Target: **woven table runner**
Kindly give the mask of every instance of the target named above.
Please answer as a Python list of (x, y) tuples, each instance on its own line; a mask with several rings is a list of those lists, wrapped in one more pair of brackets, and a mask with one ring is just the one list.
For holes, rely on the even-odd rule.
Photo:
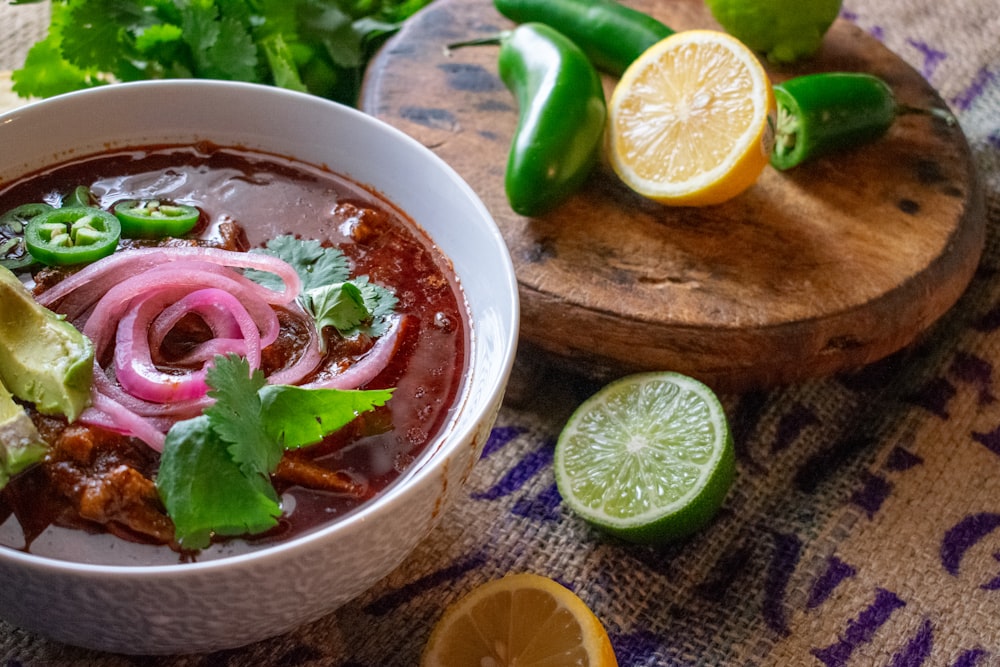
[[(1000, 243), (1000, 9), (995, 0), (845, 0), (842, 15), (878, 38), (921, 73), (953, 108), (970, 142), (985, 192), (988, 221), (986, 249), (978, 273), (961, 301), (916, 344), (861, 371), (752, 394), (722, 396), (734, 430), (738, 455), (738, 477), (723, 509), (711, 526), (683, 544), (659, 549), (622, 545), (596, 533), (565, 509), (555, 487), (552, 469), (553, 443), (570, 411), (597, 387), (557, 370), (523, 348), (498, 422), (465, 491), (434, 531), (400, 567), (361, 597), (327, 617), (287, 634), (239, 649), (204, 655), (140, 658), (97, 653), (53, 643), (0, 622), (0, 665), (157, 665), (164, 666), (313, 665), (355, 667), (415, 666), (432, 627), (446, 606), (480, 584), (512, 572), (533, 572), (553, 577), (578, 593), (606, 625), (621, 665), (765, 665), (970, 667), (1000, 664)], [(48, 17), (45, 5), (9, 6), (0, 4), (0, 71), (18, 68), (29, 45), (44, 34)]]

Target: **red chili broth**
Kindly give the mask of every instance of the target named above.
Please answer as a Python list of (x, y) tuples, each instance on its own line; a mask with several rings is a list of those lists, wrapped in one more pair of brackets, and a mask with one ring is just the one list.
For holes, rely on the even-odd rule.
[[(103, 208), (125, 198), (162, 198), (200, 207), (204, 217), (192, 234), (209, 242), (219, 238), (219, 222), (236, 222), (245, 232), (250, 247), (260, 247), (269, 239), (286, 233), (339, 246), (352, 262), (352, 275), (368, 275), (372, 281), (390, 288), (400, 300), (395, 311), (409, 316), (404, 335), (393, 361), (367, 388), (396, 388), (389, 404), (390, 424), (382, 411), (303, 453), (331, 470), (340, 471), (367, 488), (367, 498), (378, 494), (401, 475), (434, 439), (450, 418), (463, 383), (469, 336), (468, 313), (449, 261), (408, 217), (372, 191), (327, 170), (277, 156), (205, 144), (191, 147), (157, 146), (110, 153), (63, 164), (0, 188), (0, 212), (36, 200), (58, 205), (59, 197), (81, 184), (89, 186)], [(12, 480), (0, 495), (0, 545), (56, 558), (113, 564), (159, 564), (191, 559), (192, 554), (179, 554), (164, 546), (144, 544), (133, 535), (113, 536), (103, 527), (66, 516), (65, 505), (57, 500), (33, 498), (45, 486), (42, 472), (37, 468)], [(294, 487), (281, 489), (285, 511), (278, 527), (265, 535), (222, 542), (196, 555), (197, 561), (253, 550), (310, 532), (359, 506), (366, 500)], [(29, 526), (20, 526), (13, 514), (16, 506)], [(34, 508), (30, 516), (23, 516), (26, 505)], [(26, 546), (24, 532), (32, 533)]]

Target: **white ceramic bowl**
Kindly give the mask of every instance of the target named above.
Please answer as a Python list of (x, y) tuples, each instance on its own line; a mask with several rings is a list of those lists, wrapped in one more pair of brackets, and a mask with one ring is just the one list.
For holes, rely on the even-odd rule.
[(202, 141), (260, 149), (323, 166), (379, 191), (422, 226), (453, 263), (469, 304), (473, 335), (470, 367), (455, 417), (422, 460), (374, 500), (318, 532), (258, 552), (191, 564), (128, 567), (74, 564), (0, 548), (0, 616), (13, 624), (69, 644), (109, 651), (140, 654), (200, 652), (235, 647), (292, 630), (330, 612), (367, 589), (397, 566), (434, 527), (448, 501), (458, 494), (494, 423), (515, 353), (519, 315), (516, 282), (507, 248), (487, 210), (463, 180), (433, 153), (400, 132), (356, 110), (313, 97), (264, 86), (204, 81), (162, 81), (115, 85), (52, 98), (0, 115), (0, 184), (53, 163), (117, 147)]

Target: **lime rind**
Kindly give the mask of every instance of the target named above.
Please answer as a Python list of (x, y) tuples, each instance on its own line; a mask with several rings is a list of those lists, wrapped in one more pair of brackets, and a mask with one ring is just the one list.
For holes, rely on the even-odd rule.
[(707, 386), (682, 374), (653, 372), (633, 375), (611, 383), (582, 404), (569, 419), (557, 442), (554, 462), (557, 486), (567, 505), (585, 521), (629, 541), (648, 543), (680, 539), (698, 530), (715, 515), (727, 495), (734, 476), (735, 458), (732, 437), (722, 404)]
[(706, 4), (713, 16), (726, 31), (739, 39), (752, 49), (765, 54), (771, 62), (789, 64), (814, 56), (821, 47), (824, 37), (841, 11), (842, 0), (727, 0), (707, 0)]

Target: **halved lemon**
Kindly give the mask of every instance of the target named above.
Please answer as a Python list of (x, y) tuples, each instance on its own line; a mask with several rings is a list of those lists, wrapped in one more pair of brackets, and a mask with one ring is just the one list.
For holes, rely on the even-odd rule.
[(617, 662), (607, 633), (601, 622), (577, 595), (552, 579), (532, 573), (518, 573), (482, 584), (448, 608), (435, 626), (422, 657), (421, 667), (491, 666), (496, 667), (548, 667), (559, 665), (572, 665), (582, 667), (617, 667)]
[(721, 203), (741, 193), (755, 183), (769, 161), (774, 140), (775, 104), (771, 81), (755, 53), (733, 36), (715, 30), (688, 30), (670, 36), (650, 47), (624, 72), (613, 92), (608, 110), (608, 154), (611, 165), (623, 182), (642, 196), (670, 205), (700, 206)]

